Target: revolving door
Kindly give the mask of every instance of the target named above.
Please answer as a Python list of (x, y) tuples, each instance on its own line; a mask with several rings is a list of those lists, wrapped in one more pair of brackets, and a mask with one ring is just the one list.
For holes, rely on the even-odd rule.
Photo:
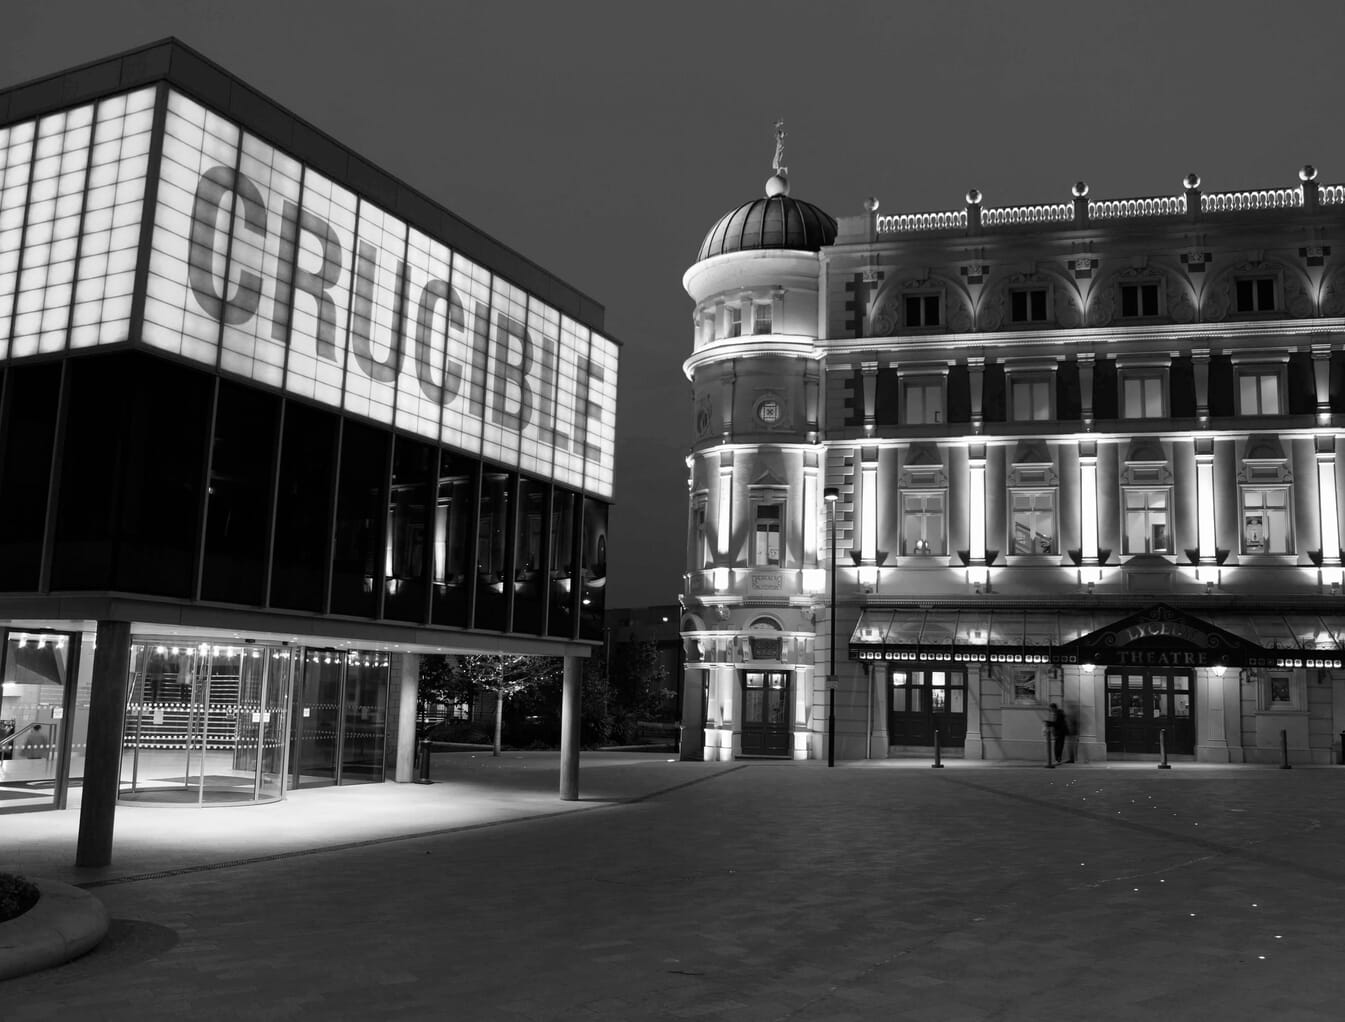
[(126, 802), (213, 805), (274, 801), (283, 797), (293, 661), (289, 649), (253, 644), (222, 646), (203, 642), (186, 645), (135, 642), (131, 648), (129, 690), (125, 717), (119, 799)]

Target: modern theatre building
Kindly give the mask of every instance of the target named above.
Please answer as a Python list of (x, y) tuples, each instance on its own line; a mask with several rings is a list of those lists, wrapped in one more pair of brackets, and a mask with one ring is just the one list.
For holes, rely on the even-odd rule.
[(1094, 200), (1080, 181), (1065, 202), (991, 208), (974, 188), (958, 210), (886, 215), (872, 198), (862, 214), (838, 220), (792, 195), (778, 153), (765, 195), (728, 212), (711, 228), (683, 282), (694, 303), (694, 349), (684, 368), (694, 388), (685, 612), (684, 757), (880, 758), (921, 754), (1052, 762), (1043, 727), (1053, 702), (1073, 721), (1072, 757), (1323, 764), (1338, 761), (1345, 720), (1345, 626), (1340, 509), (1345, 498), (1345, 185), (1320, 185), (1311, 166), (1289, 188), (1209, 193), (1193, 173), (1173, 196)]
[(289, 113), (188, 48), (171, 40), (0, 93), (0, 750), (0, 810), (65, 806), (70, 786), (82, 783), (80, 862), (107, 861), (116, 798), (198, 804), (277, 799), (293, 787), (410, 779), (419, 652), (508, 652), (564, 656), (567, 700), (577, 710), (579, 662), (602, 634), (618, 359), (600, 306)]

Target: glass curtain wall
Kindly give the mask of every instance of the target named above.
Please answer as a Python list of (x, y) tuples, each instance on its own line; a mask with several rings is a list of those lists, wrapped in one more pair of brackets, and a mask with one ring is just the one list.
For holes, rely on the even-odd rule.
[(287, 649), (248, 643), (231, 646), (134, 642), (131, 649), (130, 680), (124, 725), (120, 793), (122, 801), (179, 804), (231, 804), (280, 799), (284, 793), (284, 762), (292, 660)]
[[(85, 713), (72, 712), (77, 705), (74, 677), (79, 663), (72, 637), (66, 633), (10, 631), (4, 641), (0, 688), (0, 809), (63, 808), (72, 746), (78, 750), (80, 777), (87, 726), (87, 691), (84, 695)], [(66, 734), (72, 724), (75, 733)]]

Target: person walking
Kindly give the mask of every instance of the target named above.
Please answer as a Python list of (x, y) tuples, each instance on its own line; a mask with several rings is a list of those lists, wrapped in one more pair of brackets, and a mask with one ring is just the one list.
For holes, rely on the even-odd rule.
[(1048, 724), (1053, 736), (1054, 760), (1056, 764), (1060, 764), (1063, 758), (1064, 748), (1069, 731), (1068, 720), (1063, 710), (1053, 701), (1049, 706), (1051, 714)]

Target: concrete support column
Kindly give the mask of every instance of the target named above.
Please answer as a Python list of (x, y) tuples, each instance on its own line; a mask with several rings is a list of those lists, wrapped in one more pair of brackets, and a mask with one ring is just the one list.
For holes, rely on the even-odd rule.
[(581, 685), (583, 662), (582, 658), (572, 655), (565, 655), (563, 662), (563, 674), (561, 730), (560, 771), (559, 793), (561, 800), (572, 801), (579, 799), (579, 762), (581, 711)]
[(91, 682), (86, 754), (75, 865), (82, 867), (102, 867), (110, 864), (122, 749), (122, 734), (129, 678), (130, 623), (123, 621), (98, 621)]
[(397, 744), (395, 757), (394, 780), (400, 784), (413, 781), (416, 747), (416, 726), (420, 656), (416, 654), (403, 654), (401, 660), (400, 683), (398, 693), (398, 713)]

